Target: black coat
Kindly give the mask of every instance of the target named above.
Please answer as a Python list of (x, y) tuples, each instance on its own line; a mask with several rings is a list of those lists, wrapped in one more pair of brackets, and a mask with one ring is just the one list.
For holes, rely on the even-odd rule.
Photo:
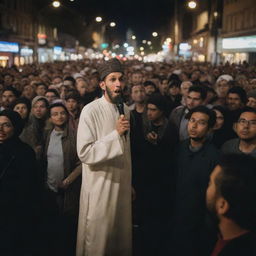
[(36, 230), (39, 197), (38, 188), (38, 183), (35, 154), (31, 147), (21, 141), (20, 139), (16, 138), (17, 139), (12, 139), (0, 145), (0, 226), (0, 255), (32, 255), (33, 247), (36, 246), (35, 241), (37, 235)]
[(208, 184), (210, 175), (217, 163), (219, 158), (219, 152), (214, 146), (207, 141), (200, 150), (196, 152), (192, 152), (189, 147), (190, 141), (186, 140), (180, 143), (177, 154), (176, 194), (175, 199), (174, 214), (173, 221), (171, 225), (171, 241), (170, 250), (172, 251), (172, 255), (200, 255), (198, 250), (202, 246), (201, 243), (202, 233), (205, 228), (205, 223), (207, 216), (205, 201), (206, 191)]

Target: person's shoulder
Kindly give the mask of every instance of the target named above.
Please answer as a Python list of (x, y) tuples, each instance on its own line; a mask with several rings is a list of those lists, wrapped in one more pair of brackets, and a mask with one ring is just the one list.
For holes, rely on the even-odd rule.
[(35, 153), (31, 146), (28, 144), (19, 139), (17, 143), (17, 147), (16, 148), (19, 152), (20, 153), (23, 155), (26, 155), (26, 157), (30, 156), (34, 157), (32, 156), (35, 156)]
[(81, 115), (85, 114), (83, 113), (89, 114), (94, 112), (98, 110), (99, 105), (101, 101), (101, 98), (97, 99), (91, 102), (84, 106), (81, 112)]
[(239, 138), (235, 138), (230, 140), (229, 140), (224, 143), (221, 148), (221, 151), (224, 153), (229, 153), (234, 152), (236, 144), (237, 146), (239, 142)]

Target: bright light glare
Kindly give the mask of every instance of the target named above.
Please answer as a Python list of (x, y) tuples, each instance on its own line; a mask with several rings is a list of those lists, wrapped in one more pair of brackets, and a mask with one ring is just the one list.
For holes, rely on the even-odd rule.
[(188, 7), (192, 9), (195, 9), (197, 5), (198, 4), (194, 1), (189, 1), (188, 3)]
[(111, 22), (110, 25), (110, 27), (115, 27), (116, 25), (116, 23), (115, 22)]
[(172, 39), (171, 38), (167, 38), (166, 41), (167, 43), (171, 43), (172, 41)]
[(56, 8), (60, 7), (60, 2), (58, 1), (53, 1), (52, 4), (53, 7)]
[(135, 34), (134, 36), (133, 34), (132, 39), (135, 40), (136, 38)]
[(95, 22), (101, 22), (102, 21), (102, 17), (98, 16), (98, 18), (97, 16), (95, 20), (97, 21)]
[(140, 47), (140, 51), (143, 51), (144, 49), (144, 47)]
[(145, 44), (148, 42), (145, 40), (143, 40), (142, 43)]
[(153, 43), (150, 41), (148, 41), (147, 44), (150, 45)]
[(128, 47), (128, 43), (124, 43), (123, 45), (126, 49)]
[(158, 35), (158, 33), (157, 32), (153, 32), (152, 35), (153, 37), (157, 37)]

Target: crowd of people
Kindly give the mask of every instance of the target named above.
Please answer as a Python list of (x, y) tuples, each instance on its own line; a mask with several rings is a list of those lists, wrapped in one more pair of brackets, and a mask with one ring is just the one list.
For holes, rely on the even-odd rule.
[[(205, 256), (256, 255), (255, 239), (256, 217), (256, 206), (254, 202), (256, 188), (256, 67), (246, 63), (234, 64), (227, 63), (216, 66), (205, 63), (184, 62), (166, 63), (145, 63), (133, 60), (120, 63), (117, 59), (106, 63), (102, 60), (86, 60), (81, 61), (26, 65), (21, 67), (0, 68), (0, 254), (5, 256), (20, 255), (53, 255), (126, 256), (133, 256), (184, 255)], [(112, 109), (111, 103), (118, 107)], [(121, 109), (117, 106), (121, 101)]]

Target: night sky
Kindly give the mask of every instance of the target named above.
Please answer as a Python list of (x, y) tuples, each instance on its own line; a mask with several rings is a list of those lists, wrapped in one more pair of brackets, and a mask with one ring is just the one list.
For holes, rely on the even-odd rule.
[(125, 34), (128, 28), (132, 30), (139, 40), (143, 40), (144, 39), (149, 40), (153, 31), (157, 31), (160, 35), (169, 33), (170, 27), (170, 19), (173, 14), (173, 0), (102, 0), (74, 0), (72, 3), (68, 0), (64, 0), (61, 2), (68, 7), (77, 9), (83, 16), (87, 25), (94, 21), (95, 16), (101, 16), (109, 21), (114, 21), (117, 25), (115, 32), (120, 39), (125, 39)]

